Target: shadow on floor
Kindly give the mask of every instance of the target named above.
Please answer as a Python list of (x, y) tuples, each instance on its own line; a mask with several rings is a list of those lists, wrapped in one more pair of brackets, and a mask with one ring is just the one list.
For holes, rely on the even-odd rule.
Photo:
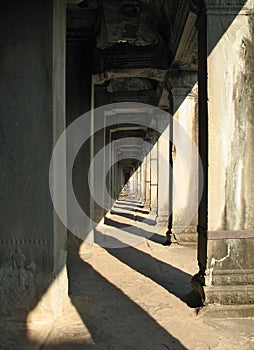
[[(119, 221), (113, 220), (109, 218), (105, 218), (105, 225), (106, 225), (117, 228), (134, 235), (139, 235), (137, 236), (143, 237), (149, 240), (162, 245), (165, 245), (168, 240), (167, 237), (145, 230), (139, 227), (128, 225), (130, 224), (123, 223)], [(95, 237), (96, 235), (97, 229), (95, 232)], [(96, 237), (95, 240), (96, 242)]]
[[(105, 349), (120, 350), (135, 349), (146, 350), (148, 349), (161, 350), (169, 349), (182, 350), (186, 349), (180, 342), (166, 331), (150, 316), (144, 310), (131, 300), (119, 289), (108, 281), (88, 264), (76, 256), (69, 254), (68, 259), (70, 291), (70, 297), (73, 304), (78, 311), (84, 323), (89, 330), (96, 345), (87, 345), (85, 349)], [(48, 350), (52, 348), (44, 347)], [(65, 347), (60, 348), (65, 350)]]
[(145, 214), (149, 214), (149, 211), (148, 211), (144, 209), (142, 211), (141, 207), (139, 210), (136, 206), (131, 207), (133, 206), (124, 205), (114, 204), (113, 208), (121, 209), (123, 210), (127, 210), (140, 213)]
[[(196, 303), (194, 303), (188, 299), (187, 295), (193, 290), (190, 283), (192, 276), (168, 264), (163, 262), (148, 254), (133, 247), (129, 246), (124, 248), (104, 248), (113, 256), (136, 271), (152, 280), (163, 287), (170, 293), (174, 295), (186, 303), (191, 307), (197, 307)], [(120, 247), (122, 242), (115, 238), (111, 237), (111, 242), (113, 247)], [(95, 238), (97, 237), (98, 241), (103, 241), (103, 235), (100, 231), (96, 230), (95, 234)]]
[(125, 200), (116, 200), (115, 204), (120, 206), (125, 205), (131, 207), (144, 208), (144, 205), (139, 201), (131, 200), (127, 200), (127, 199)]
[(155, 226), (156, 224), (156, 220), (154, 220), (137, 215), (136, 215), (135, 211), (128, 213), (119, 211), (111, 210), (110, 213), (111, 215), (115, 215), (123, 217), (129, 219), (134, 220), (139, 222), (143, 222), (151, 226)]

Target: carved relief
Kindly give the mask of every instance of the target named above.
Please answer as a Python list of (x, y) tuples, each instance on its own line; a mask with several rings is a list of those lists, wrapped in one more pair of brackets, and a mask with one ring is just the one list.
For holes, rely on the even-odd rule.
[(97, 48), (104, 49), (121, 42), (141, 46), (154, 45), (158, 43), (162, 40), (159, 30), (161, 18), (160, 7), (160, 3), (148, 1), (144, 2), (135, 0), (121, 1), (121, 2), (114, 0), (105, 0), (103, 3), (103, 12), (100, 31), (97, 40)]
[(0, 272), (0, 296), (1, 312), (4, 314), (9, 314), (11, 310), (15, 309), (24, 308), (29, 308), (30, 303), (34, 296), (34, 282), (35, 266), (33, 263), (27, 264), (25, 255), (22, 252), (18, 246), (13, 252), (10, 257), (8, 262), (1, 267)]

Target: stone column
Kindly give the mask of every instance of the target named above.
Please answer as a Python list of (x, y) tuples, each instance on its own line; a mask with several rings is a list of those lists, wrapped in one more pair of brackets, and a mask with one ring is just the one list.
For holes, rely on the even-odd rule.
[(111, 168), (111, 195), (114, 200), (115, 200), (116, 189), (115, 186), (116, 181), (115, 176), (116, 172), (115, 155), (115, 144), (112, 140), (112, 133), (111, 136), (111, 164), (113, 164), (113, 166)]
[(205, 175), (205, 185), (199, 215), (199, 235), (198, 258), (200, 271), (192, 280), (194, 288), (199, 291), (207, 303), (234, 304), (254, 304), (254, 261), (253, 257), (254, 241), (254, 147), (254, 127), (253, 120), (254, 110), (253, 89), (254, 85), (253, 20), (253, 1), (235, 1), (230, 5), (224, 1), (210, 1), (206, 0), (204, 8), (199, 8), (199, 77), (200, 95), (199, 99), (200, 149)]
[(145, 158), (144, 156), (144, 160), (141, 165), (141, 202), (144, 203), (145, 203), (146, 199), (146, 169)]
[(134, 182), (133, 173), (133, 169), (130, 169), (130, 181), (129, 179), (130, 187), (130, 193), (133, 193), (134, 189)]
[(138, 184), (138, 189), (137, 200), (140, 200), (141, 198), (141, 185), (142, 187), (141, 178), (141, 165), (140, 165), (137, 170)]
[[(67, 32), (66, 65), (66, 122), (67, 126), (85, 113), (87, 113), (86, 123), (86, 128), (92, 128), (90, 115), (87, 114), (90, 112), (93, 99), (92, 72), (92, 64), (93, 54), (90, 46), (81, 41), (77, 41), (71, 34)], [(88, 173), (90, 165), (91, 149), (91, 139), (83, 144), (76, 157), (73, 168), (68, 170), (72, 173), (72, 181), (75, 194), (79, 204), (87, 216), (87, 220), (78, 224), (79, 218), (71, 218), (75, 225), (76, 232), (83, 231), (83, 227), (86, 227), (86, 237), (85, 241), (92, 242), (93, 233), (92, 228), (92, 222), (89, 218), (92, 216), (92, 212), (90, 190), (88, 180)], [(82, 240), (70, 232), (68, 232), (68, 250), (75, 252), (83, 248), (82, 244)], [(68, 218), (73, 217), (73, 206), (67, 204)], [(83, 133), (82, 129), (80, 127), (80, 133)], [(67, 203), (71, 202), (67, 198)], [(70, 144), (70, 149), (73, 147)], [(68, 158), (69, 149), (67, 155)]]
[(145, 207), (146, 209), (150, 209), (151, 201), (151, 178), (150, 161), (150, 153), (148, 153), (145, 160), (146, 166), (145, 170), (146, 174), (146, 188)]
[[(167, 83), (170, 87), (172, 99), (173, 115), (173, 139), (172, 156), (173, 178), (172, 209), (172, 233), (175, 238), (180, 241), (197, 241), (198, 207), (198, 152), (194, 153), (188, 142), (190, 141), (198, 148), (198, 102), (197, 73), (189, 71), (173, 70), (168, 71), (167, 79)], [(189, 141), (185, 139), (187, 134), (188, 136)], [(193, 216), (190, 212), (190, 208), (193, 213)]]
[(158, 213), (158, 148), (157, 139), (155, 139), (155, 136), (152, 136), (153, 140), (152, 141), (152, 148), (150, 152), (150, 177), (151, 181), (150, 185), (151, 191), (150, 204), (151, 202), (150, 208), (152, 213), (157, 215)]
[(134, 171), (134, 191), (135, 199), (137, 198), (138, 194), (138, 169), (135, 168)]
[[(94, 108), (95, 110), (93, 115), (94, 117), (94, 128), (98, 131), (90, 138), (93, 138), (93, 143), (94, 147), (93, 156), (94, 158), (98, 152), (104, 148), (106, 140), (106, 129), (105, 125), (107, 117), (105, 113), (103, 116), (101, 112), (96, 111), (96, 107), (97, 108), (104, 106), (108, 103), (108, 99), (106, 94), (101, 93), (100, 88), (93, 84), (94, 94)], [(94, 190), (97, 197), (102, 199), (104, 196), (104, 194), (106, 183), (103, 182), (103, 178), (102, 174), (105, 170), (106, 162), (108, 162), (108, 155), (107, 156), (104, 150), (104, 157), (103, 161), (97, 169), (93, 169), (94, 185)], [(89, 199), (93, 201), (94, 221), (98, 223), (102, 219), (105, 212), (103, 207), (96, 202), (93, 198)], [(93, 82), (94, 84), (94, 75), (93, 77)], [(101, 128), (103, 124), (104, 128)], [(102, 122), (102, 116), (103, 118), (103, 123)]]
[[(66, 39), (65, 22), (65, 2), (59, 0), (45, 1), (15, 1), (2, 3), (0, 16), (1, 64), (1, 84), (0, 89), (2, 106), (0, 131), (1, 147), (0, 159), (2, 168), (0, 177), (1, 189), (0, 206), (1, 210), (0, 253), (0, 290), (1, 300), (0, 315), (21, 320), (47, 322), (51, 321), (60, 315), (68, 294), (68, 288), (66, 268), (66, 229), (59, 220), (54, 210), (49, 191), (49, 166), (55, 143), (65, 128), (65, 43)], [(66, 189), (63, 185), (61, 198), (66, 204)], [(66, 173), (65, 159), (63, 159), (63, 172)], [(53, 184), (57, 181), (52, 175)]]
[(167, 122), (165, 129), (162, 134), (159, 138), (158, 143), (158, 222), (167, 222), (169, 215), (169, 173), (170, 175), (169, 168), (169, 136), (170, 128)]

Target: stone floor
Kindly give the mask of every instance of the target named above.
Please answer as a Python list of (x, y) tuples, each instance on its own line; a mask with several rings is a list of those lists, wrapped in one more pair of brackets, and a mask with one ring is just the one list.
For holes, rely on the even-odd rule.
[[(48, 350), (52, 349), (67, 350), (77, 349), (106, 350), (204, 350), (208, 349), (221, 350), (254, 349), (254, 318), (234, 318), (212, 317), (202, 309), (197, 315), (197, 309), (189, 307), (187, 295), (191, 291), (190, 280), (192, 275), (197, 272), (196, 249), (194, 245), (186, 246), (175, 244), (163, 246), (165, 227), (154, 226), (154, 217), (136, 202), (118, 202), (107, 217), (106, 223), (98, 226), (94, 235), (95, 242), (100, 242), (103, 246), (82, 244), (79, 255), (74, 250), (68, 254), (68, 262), (70, 298), (62, 317), (53, 324), (48, 325), (42, 324), (17, 325), (5, 323), (0, 329), (0, 349), (40, 349)], [(142, 222), (142, 218), (147, 218), (146, 222)], [(131, 236), (130, 242), (127, 235)]]

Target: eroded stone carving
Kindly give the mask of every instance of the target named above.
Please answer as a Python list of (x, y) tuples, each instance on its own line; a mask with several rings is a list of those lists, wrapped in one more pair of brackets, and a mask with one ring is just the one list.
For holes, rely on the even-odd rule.
[(33, 263), (29, 264), (26, 263), (26, 258), (18, 246), (10, 256), (9, 261), (2, 266), (0, 270), (0, 295), (1, 313), (6, 314), (11, 313), (11, 310), (24, 308), (28, 309), (35, 292), (34, 289), (34, 282), (35, 266)]
[(143, 46), (154, 45), (162, 41), (163, 41), (159, 30), (161, 18), (160, 6), (161, 6), (160, 2), (130, 0), (126, 1), (106, 0), (103, 3), (103, 14), (102, 16), (100, 32), (97, 38), (97, 48), (104, 49), (119, 43), (127, 43), (138, 46)]

